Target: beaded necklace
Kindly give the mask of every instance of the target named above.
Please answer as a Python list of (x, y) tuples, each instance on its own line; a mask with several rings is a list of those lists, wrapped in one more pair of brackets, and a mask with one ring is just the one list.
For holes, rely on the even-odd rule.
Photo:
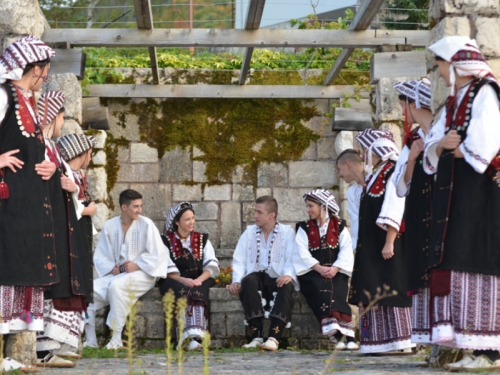
[[(268, 268), (270, 268), (271, 264), (271, 258), (273, 246), (278, 233), (278, 227), (279, 223), (277, 220), (276, 223), (273, 229), (272, 234), (271, 242), (268, 253)], [(257, 227), (256, 238), (257, 236), (257, 246), (256, 263), (258, 266), (260, 257), (261, 241), (261, 235), (262, 231), (261, 227)]]

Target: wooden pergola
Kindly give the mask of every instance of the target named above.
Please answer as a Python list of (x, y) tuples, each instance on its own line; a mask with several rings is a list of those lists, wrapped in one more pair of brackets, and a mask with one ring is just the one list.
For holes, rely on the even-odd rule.
[[(331, 85), (342, 70), (355, 48), (366, 48), (377, 49), (385, 45), (399, 45), (403, 51), (426, 46), (428, 41), (428, 31), (389, 30), (367, 30), (385, 0), (366, 0), (355, 16), (348, 30), (281, 30), (259, 29), (266, 0), (249, 0), (245, 29), (154, 29), (150, 0), (134, 0), (134, 4), (138, 29), (48, 29), (41, 38), (46, 42), (57, 45), (62, 43), (72, 47), (147, 47), (151, 58), (152, 84), (109, 84), (89, 85), (87, 96), (93, 97), (164, 98), (291, 98), (310, 99), (325, 98), (331, 99), (343, 97), (354, 92), (353, 86), (335, 86)], [(244, 58), (237, 85), (161, 85), (156, 52), (157, 47), (236, 47), (245, 48)], [(322, 85), (245, 85), (254, 48), (282, 48), (284, 47), (309, 47), (342, 48), (343, 50), (326, 76)], [(380, 74), (386, 74), (396, 77), (406, 76), (411, 64), (425, 62), (424, 51), (412, 51), (410, 59), (399, 56), (409, 52), (392, 52), (386, 58), (389, 69), (382, 69)], [(67, 57), (71, 54), (66, 51), (53, 65), (58, 69), (57, 65), (65, 62), (65, 70), (71, 64)]]

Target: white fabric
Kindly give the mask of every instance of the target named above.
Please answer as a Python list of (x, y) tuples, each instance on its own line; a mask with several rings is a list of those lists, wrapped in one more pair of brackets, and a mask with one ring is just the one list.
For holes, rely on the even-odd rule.
[[(262, 235), (261, 242), (259, 264), (256, 263), (257, 253), (257, 225), (249, 225), (239, 240), (234, 253), (232, 266), (233, 270), (233, 282), (240, 283), (243, 278), (247, 275), (260, 270), (265, 270), (271, 277), (275, 278), (280, 276), (287, 275), (292, 277), (295, 290), (299, 291), (299, 286), (293, 266), (293, 255), (296, 250), (295, 232), (290, 226), (279, 223), (277, 237), (273, 242), (273, 246), (271, 250), (271, 265), (268, 264), (268, 249)], [(271, 244), (272, 231), (268, 238), (267, 246)]]
[(347, 191), (347, 205), (350, 222), (350, 229), (352, 245), (354, 252), (356, 250), (357, 244), (359, 225), (359, 213), (361, 196), (363, 191), (363, 187), (355, 182), (354, 184), (349, 187)]
[[(297, 276), (303, 275), (311, 271), (313, 266), (319, 263), (317, 259), (314, 258), (309, 250), (309, 245), (307, 233), (301, 228), (299, 228), (296, 235), (296, 241), (297, 245), (293, 260), (294, 269)], [(347, 228), (344, 228), (339, 236), (339, 253), (337, 259), (332, 266), (338, 267), (340, 268), (339, 272), (347, 275), (351, 278), (354, 262), (354, 257), (352, 248), (351, 237)], [(322, 237), (321, 231), (323, 227), (319, 230)]]
[(129, 273), (125, 272), (117, 275), (110, 274), (94, 280), (94, 302), (88, 306), (88, 318), (86, 323), (95, 328), (95, 321), (96, 311), (109, 305), (110, 309), (106, 323), (113, 331), (121, 332), (125, 325), (126, 319), (131, 309), (136, 304), (137, 300), (154, 287), (156, 282), (156, 278), (141, 270)]
[(3, 88), (0, 88), (0, 125), (3, 120), (8, 109), (8, 98), (7, 94)]
[[(481, 173), (485, 172), (489, 164), (497, 153), (500, 147), (500, 118), (499, 101), (494, 89), (489, 84), (485, 84), (479, 91), (473, 103), (467, 133), (467, 137), (460, 145), (460, 150), (463, 154), (466, 162), (473, 167), (476, 172)], [(446, 114), (446, 109), (444, 109), (439, 119), (432, 128), (425, 142), (424, 163), (424, 170), (429, 174), (436, 173), (439, 159), (437, 155), (437, 148), (440, 140), (445, 136)], [(464, 96), (469, 85), (464, 85), (457, 94), (457, 103), (461, 103), (462, 100), (467, 100)]]
[(464, 46), (467, 44), (470, 44), (478, 48), (476, 41), (466, 36), (448, 36), (441, 39), (428, 47), (430, 51), (447, 61), (450, 62), (452, 57)]
[(141, 270), (153, 277), (158, 277), (165, 278), (168, 273), (174, 272), (179, 273), (177, 268), (168, 255), (168, 251), (161, 238), (157, 228), (152, 221), (148, 218), (141, 216), (132, 223), (125, 236), (124, 235), (120, 217), (118, 216), (107, 221), (104, 225), (97, 244), (94, 255), (94, 264), (99, 277), (110, 274), (112, 270), (117, 264), (121, 265), (128, 260), (132, 261), (138, 265)]
[[(389, 225), (399, 231), (401, 223), (403, 218), (405, 202), (405, 197), (398, 197), (396, 190), (396, 186), (390, 181), (388, 181), (385, 188), (384, 199), (381, 211), (376, 221), (376, 224), (386, 231)], [(367, 193), (371, 186), (376, 180), (379, 173), (383, 170), (386, 163), (383, 163), (375, 173), (368, 177), (366, 189)]]
[[(215, 251), (212, 244), (208, 239), (203, 251), (203, 271), (208, 270), (212, 278), (216, 278), (220, 273), (219, 264), (217, 259), (215, 255)], [(188, 249), (191, 254), (193, 251), (191, 245), (191, 234), (184, 240), (176, 234), (176, 235), (180, 240), (183, 248)]]
[(0, 65), (0, 84), (2, 84), (7, 80), (20, 80), (22, 77), (23, 69), (19, 68), (14, 69), (8, 72), (6, 67), (2, 65)]

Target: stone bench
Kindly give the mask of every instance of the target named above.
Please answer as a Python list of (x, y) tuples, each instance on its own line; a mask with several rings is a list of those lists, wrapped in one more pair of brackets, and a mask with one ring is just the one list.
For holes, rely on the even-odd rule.
[[(227, 347), (239, 347), (250, 340), (251, 335), (248, 327), (244, 325), (244, 314), (240, 300), (232, 295), (224, 288), (210, 288), (210, 328), (212, 347), (216, 348)], [(156, 287), (140, 298), (137, 308), (137, 314), (135, 326), (135, 337), (139, 347), (150, 349), (165, 347), (165, 321), (161, 296), (158, 288)], [(306, 349), (317, 349), (329, 346), (329, 341), (319, 333), (319, 325), (301, 292), (294, 294), (295, 303), (292, 313), (291, 328), (284, 330), (281, 342), (282, 346), (288, 346)], [(109, 329), (104, 325), (107, 309), (103, 309), (98, 312), (96, 319), (96, 330), (104, 336), (109, 335)], [(269, 328), (269, 320), (265, 319), (265, 334)], [(357, 315), (357, 308), (353, 308), (353, 312)]]

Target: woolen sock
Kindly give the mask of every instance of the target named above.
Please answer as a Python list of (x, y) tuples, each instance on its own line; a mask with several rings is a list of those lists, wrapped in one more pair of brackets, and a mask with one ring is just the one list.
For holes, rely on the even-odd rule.
[(271, 320), (270, 328), (268, 337), (272, 337), (276, 339), (279, 342), (280, 339), (284, 329), (285, 329), (286, 323), (279, 319), (273, 317)]
[(90, 343), (96, 343), (97, 345), (97, 339), (95, 329), (95, 327), (89, 324), (87, 324), (86, 323), (85, 328), (86, 341)]
[(264, 318), (260, 317), (259, 318), (255, 318), (248, 321), (252, 336), (252, 339), (258, 338), (262, 338), (263, 336), (263, 319)]

